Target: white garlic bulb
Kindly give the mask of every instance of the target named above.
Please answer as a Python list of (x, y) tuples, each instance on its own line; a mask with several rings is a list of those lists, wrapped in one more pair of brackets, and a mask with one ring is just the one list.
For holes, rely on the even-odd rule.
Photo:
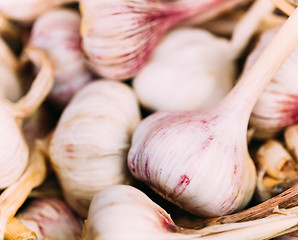
[[(283, 128), (292, 124), (298, 120), (297, 109), (298, 97), (297, 93), (298, 89), (298, 83), (296, 80), (296, 76), (298, 73), (296, 66), (298, 62), (298, 48), (296, 48), (281, 67), (266, 87), (256, 103), (250, 118), (250, 126), (255, 129), (254, 137), (260, 139), (266, 139), (275, 136), (281, 132)], [(274, 28), (263, 33), (260, 38), (258, 44), (254, 50), (249, 56), (246, 62), (244, 72), (249, 70), (250, 67), (275, 35), (279, 28)]]
[(233, 239), (246, 240), (257, 240), (268, 239), (271, 237), (279, 235), (287, 230), (292, 231), (293, 226), (297, 225), (297, 209), (292, 213), (286, 210), (284, 215), (279, 213), (272, 214), (268, 217), (251, 221), (245, 221), (237, 223), (222, 224), (206, 227), (198, 230), (182, 228), (174, 224), (169, 214), (163, 209), (156, 204), (142, 192), (137, 189), (130, 186), (117, 185), (109, 187), (96, 194), (91, 203), (82, 239), (85, 240), (117, 240), (121, 239), (140, 240), (150, 240), (154, 239), (163, 240), (193, 240), (197, 239), (208, 240), (229, 240)]
[(65, 4), (77, 2), (79, 0), (25, 0), (27, 1), (21, 0), (11, 0), (7, 1), (5, 0), (1, 0), (0, 3), (0, 13), (8, 18), (13, 20), (23, 22), (21, 23), (27, 24), (32, 22), (40, 15), (49, 9)]
[(23, 173), (28, 163), (28, 147), (20, 129), (20, 122), (27, 116), (33, 113), (41, 104), (49, 92), (53, 84), (53, 71), (50, 63), (46, 55), (38, 49), (32, 48), (27, 48), (24, 54), (37, 65), (40, 66), (40, 70), (28, 93), (15, 103), (8, 102), (4, 99), (0, 99), (0, 150), (0, 167), (6, 171), (1, 171), (0, 176), (0, 189), (5, 188), (15, 182)]
[(17, 65), (18, 65), (16, 57), (14, 55), (3, 39), (0, 38), (0, 71), (1, 75), (0, 80), (0, 99), (2, 98), (6, 98), (12, 101), (16, 101), (21, 95), (22, 94), (21, 87), (18, 76), (17, 75)]
[[(249, 118), (254, 105), (264, 88), (278, 69), (279, 65), (283, 63), (297, 45), (298, 33), (296, 26), (298, 19), (298, 9), (287, 21), (250, 70), (240, 78), (237, 84), (221, 102), (210, 109), (199, 112), (186, 112), (172, 111), (155, 113), (143, 120), (134, 133), (128, 157), (128, 165), (131, 172), (136, 178), (145, 182), (153, 189), (167, 199), (182, 207), (193, 214), (209, 216), (224, 215), (245, 207), (250, 200), (254, 191), (256, 182), (256, 170), (247, 148), (247, 127)], [(271, 52), (275, 53), (273, 58)]]
[(136, 97), (132, 90), (123, 83), (105, 80), (101, 80), (93, 83), (90, 83), (76, 94), (70, 103), (65, 109), (54, 132), (49, 149), (51, 161), (61, 184), (66, 199), (72, 208), (81, 215), (85, 216), (93, 195), (103, 188), (109, 185), (128, 182), (128, 172), (126, 163), (127, 153), (130, 146), (130, 140), (132, 133), (140, 121), (140, 114)]
[(49, 97), (58, 105), (64, 107), (75, 93), (86, 84), (91, 81), (92, 77), (91, 73), (88, 71), (84, 61), (84, 54), (81, 45), (81, 39), (79, 31), (80, 25), (80, 17), (79, 13), (73, 10), (65, 9), (55, 9), (47, 12), (42, 15), (35, 21), (31, 32), (31, 36), (29, 41), (29, 45), (39, 47), (47, 52), (53, 64), (55, 73), (55, 82), (53, 88)]
[(93, 0), (83, 0), (79, 2), (82, 15), (82, 23), (81, 30), (83, 41), (83, 47), (90, 65), (94, 72), (109, 79), (121, 80), (133, 77), (147, 62), (160, 38), (173, 26), (186, 19), (196, 15), (201, 15), (200, 22), (211, 18), (219, 12), (233, 7), (244, 0), (227, 0), (211, 1), (183, 0), (173, 1), (151, 0), (103, 0), (99, 1)]
[(217, 37), (205, 30), (192, 28), (182, 28), (174, 30), (168, 34), (165, 38), (156, 48), (150, 60), (136, 76), (133, 81), (133, 85), (142, 105), (154, 111), (163, 110), (196, 110), (208, 107), (215, 104), (220, 100), (230, 91), (234, 84), (236, 75), (236, 64), (235, 60), (242, 51), (257, 28), (260, 21), (274, 9), (273, 4), (267, 0), (256, 1), (239, 22), (235, 29), (234, 35), (231, 41), (227, 39)]
[(35, 232), (39, 240), (45, 240), (49, 239), (54, 240), (77, 239), (81, 236), (81, 224), (77, 218), (73, 214), (69, 208), (61, 199), (57, 198), (41, 198), (33, 201), (22, 211), (16, 216), (19, 221), (27, 227)]

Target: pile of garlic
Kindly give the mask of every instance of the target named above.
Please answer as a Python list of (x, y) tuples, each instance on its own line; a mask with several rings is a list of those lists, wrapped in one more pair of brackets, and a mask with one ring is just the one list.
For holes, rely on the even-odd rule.
[[(0, 172), (0, 239), (65, 239), (108, 240), (131, 239), (137, 240), (202, 239), (287, 239), (296, 235), (298, 228), (298, 145), (298, 125), (290, 125), (296, 122), (295, 67), (298, 38), (298, 10), (293, 2), (285, 0), (205, 0), (27, 0), (0, 1), (0, 70), (2, 74), (0, 85), (0, 164), (4, 170)], [(264, 121), (256, 122), (256, 116), (268, 120), (268, 113), (275, 120), (277, 115), (287, 120), (285, 125), (270, 126)], [(272, 92), (277, 96), (274, 111), (264, 110), (262, 100), (269, 104)], [(187, 228), (177, 225), (180, 217), (193, 219), (192, 226)], [(283, 139), (270, 139), (271, 133), (278, 134), (286, 127)], [(212, 28), (215, 22), (224, 29)], [(281, 15), (277, 8), (291, 16)], [(286, 108), (278, 108), (281, 101)], [(49, 187), (52, 177), (55, 184)]]

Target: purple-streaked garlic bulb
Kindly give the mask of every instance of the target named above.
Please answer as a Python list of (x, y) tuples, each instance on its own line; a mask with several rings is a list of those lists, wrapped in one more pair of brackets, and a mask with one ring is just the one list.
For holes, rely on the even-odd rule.
[(54, 240), (77, 239), (81, 236), (82, 229), (82, 225), (69, 208), (61, 199), (57, 198), (41, 198), (33, 201), (21, 212), (16, 216), (18, 220), (28, 228), (34, 231), (37, 235), (38, 239), (43, 240), (50, 239)]
[(259, 96), (279, 67), (295, 48), (298, 41), (298, 30), (296, 26), (298, 19), (298, 9), (287, 21), (250, 70), (240, 78), (237, 84), (223, 100), (213, 107), (199, 112), (166, 111), (153, 114), (143, 120), (133, 134), (132, 143), (128, 157), (128, 165), (131, 172), (136, 178), (145, 182), (153, 189), (164, 197), (193, 214), (208, 216), (214, 216), (227, 214), (243, 208), (247, 205), (251, 198), (255, 189), (256, 179), (256, 170), (247, 148), (247, 131), (248, 121), (253, 107)]
[(231, 8), (244, 0), (206, 0), (202, 1), (194, 0), (181, 0), (173, 1), (151, 0), (103, 0), (99, 1), (93, 0), (81, 0), (80, 5), (82, 20), (81, 31), (83, 39), (83, 47), (87, 55), (90, 66), (96, 73), (109, 79), (121, 80), (133, 77), (146, 63), (149, 59), (156, 45), (164, 34), (172, 27), (178, 23), (186, 19), (196, 15), (201, 15), (200, 22), (211, 18), (219, 12)]
[(91, 81), (92, 77), (91, 73), (87, 69), (84, 60), (84, 54), (81, 45), (81, 39), (79, 31), (80, 25), (80, 17), (79, 13), (73, 10), (65, 9), (55, 9), (45, 13), (38, 18), (34, 23), (30, 38), (29, 45), (39, 47), (47, 52), (53, 64), (55, 73), (55, 82), (49, 98), (58, 105), (64, 107), (75, 93), (86, 84)]
[(17, 74), (17, 70), (18, 62), (16, 58), (9, 47), (7, 45), (4, 40), (0, 38), (0, 71), (1, 75), (0, 80), (0, 99), (5, 98), (9, 99), (7, 100), (15, 101), (20, 97), (22, 93), (21, 89), (21, 85)]
[(133, 85), (142, 105), (154, 111), (163, 110), (196, 110), (208, 107), (215, 104), (225, 96), (233, 87), (236, 76), (236, 60), (263, 18), (274, 10), (274, 6), (269, 0), (261, 0), (256, 2), (239, 22), (235, 29), (234, 35), (231, 41), (226, 39), (217, 37), (205, 30), (192, 28), (181, 28), (174, 30), (166, 36), (164, 40), (157, 46), (149, 62), (144, 66), (133, 80)]
[(0, 3), (0, 14), (1, 14), (8, 18), (13, 20), (18, 21), (24, 24), (32, 23), (35, 19), (43, 13), (50, 9), (66, 4), (78, 2), (78, 0), (25, 0), (27, 1), (21, 0), (11, 0), (7, 1), (5, 0), (1, 0)]
[[(298, 100), (298, 83), (296, 79), (298, 72), (296, 66), (298, 62), (298, 48), (296, 48), (274, 76), (271, 81), (266, 87), (256, 103), (250, 118), (250, 126), (255, 129), (254, 137), (260, 139), (266, 139), (277, 135), (286, 127), (298, 121), (298, 106), (297, 108)], [(257, 45), (246, 61), (244, 72), (248, 70), (275, 35), (279, 28), (274, 28), (263, 33), (260, 38)]]
[(53, 72), (52, 67), (46, 55), (41, 50), (34, 48), (26, 48), (23, 56), (28, 58), (36, 65), (40, 67), (40, 71), (33, 82), (27, 94), (21, 98), (15, 103), (10, 102), (5, 99), (0, 99), (0, 150), (0, 168), (5, 170), (0, 172), (0, 189), (5, 188), (15, 182), (23, 173), (28, 163), (28, 148), (20, 128), (21, 123), (23, 119), (34, 112), (40, 105), (50, 91), (53, 83)]
[(51, 162), (61, 184), (64, 195), (67, 201), (73, 209), (81, 215), (86, 216), (90, 202), (95, 193), (107, 186), (114, 184), (127, 183), (129, 179), (129, 172), (127, 168), (127, 153), (130, 146), (131, 134), (140, 122), (140, 114), (137, 100), (133, 91), (123, 83), (105, 80), (101, 80), (90, 83), (77, 93), (69, 104), (64, 110), (52, 137), (49, 150)]
[(170, 216), (167, 212), (155, 203), (141, 191), (130, 186), (119, 185), (109, 187), (96, 194), (91, 203), (82, 239), (85, 240), (117, 240), (121, 239), (140, 240), (151, 240), (155, 239), (162, 240), (193, 240), (197, 239), (208, 240), (229, 240), (233, 239), (246, 240), (257, 240), (268, 239), (290, 229), (297, 224), (298, 217), (297, 212), (291, 213), (286, 210), (285, 214), (275, 213), (268, 217), (250, 221), (215, 225), (196, 230), (183, 228), (175, 225)]

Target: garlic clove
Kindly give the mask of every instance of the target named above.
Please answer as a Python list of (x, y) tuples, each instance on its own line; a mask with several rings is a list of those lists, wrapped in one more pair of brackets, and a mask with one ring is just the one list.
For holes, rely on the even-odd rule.
[(86, 84), (91, 81), (92, 77), (91, 73), (88, 71), (84, 61), (84, 54), (81, 45), (81, 39), (79, 31), (80, 23), (80, 14), (73, 10), (60, 8), (48, 11), (37, 18), (33, 26), (30, 39), (28, 44), (31, 46), (39, 47), (47, 52), (53, 64), (55, 75), (55, 82), (49, 98), (58, 105), (64, 107), (75, 93), (77, 91)]
[(24, 24), (29, 24), (33, 22), (36, 18), (47, 10), (55, 7), (61, 5), (77, 2), (79, 0), (28, 0), (25, 2), (18, 0), (13, 0), (9, 1), (1, 1), (0, 4), (0, 13), (7, 17), (8, 18), (13, 20), (18, 21)]
[(269, 140), (259, 148), (256, 154), (256, 160), (258, 174), (257, 189), (257, 194), (260, 201), (264, 201), (281, 192), (290, 187), (296, 183), (298, 179), (298, 165), (287, 151), (279, 141), (273, 140)]
[(42, 240), (51, 239), (59, 240), (70, 239), (77, 239), (81, 236), (82, 226), (81, 222), (77, 219), (66, 204), (61, 199), (57, 198), (51, 198), (40, 198), (30, 202), (28, 206), (16, 216), (19, 221), (27, 227), (32, 230), (37, 234), (38, 239)]
[(91, 203), (84, 229), (82, 239), (87, 240), (95, 240), (99, 239), (110, 240), (124, 239), (139, 240), (146, 240), (157, 239), (161, 240), (172, 239), (188, 239), (192, 240), (197, 239), (213, 240), (220, 239), (243, 239), (247, 240), (268, 239), (271, 237), (277, 236), (288, 230), (291, 232), (296, 225), (298, 217), (296, 207), (286, 210), (282, 210), (267, 217), (255, 220), (226, 224), (220, 224), (206, 227), (198, 230), (182, 228), (174, 224), (169, 214), (156, 204), (142, 192), (137, 189), (130, 186), (117, 185), (108, 187), (95, 195)]
[(298, 124), (294, 124), (292, 125), (287, 127), (284, 132), (284, 137), (286, 144), (286, 145), (289, 150), (293, 155), (295, 158), (297, 162), (298, 158), (298, 149), (297, 145), (298, 137)]
[(82, 20), (81, 31), (83, 39), (83, 47), (86, 54), (90, 67), (98, 74), (108, 79), (123, 80), (133, 77), (147, 62), (160, 38), (173, 26), (179, 22), (197, 14), (202, 14), (206, 16), (201, 21), (206, 20), (215, 15), (213, 13), (208, 17), (208, 13), (218, 6), (231, 8), (242, 0), (199, 1), (189, 0), (184, 0), (168, 2), (157, 0), (139, 0), (135, 1), (127, 0), (112, 0), (98, 1), (84, 0), (80, 2), (80, 8), (82, 15)]
[[(273, 40), (264, 51), (250, 70), (240, 78), (237, 84), (221, 102), (212, 108), (201, 112), (157, 112), (144, 119), (133, 134), (132, 143), (128, 156), (128, 165), (131, 172), (136, 178), (144, 182), (164, 197), (193, 214), (208, 216), (224, 215), (244, 208), (250, 200), (254, 191), (256, 182), (256, 170), (247, 148), (247, 126), (251, 111), (258, 97), (286, 58), (291, 54), (297, 43), (298, 35), (295, 22), (298, 17), (298, 9), (286, 22)], [(211, 186), (206, 184), (212, 182)]]
[(134, 93), (131, 88), (122, 83), (105, 80), (101, 80), (90, 83), (77, 93), (68, 106), (64, 110), (52, 137), (49, 150), (52, 165), (60, 181), (65, 198), (72, 208), (82, 216), (86, 215), (91, 200), (94, 195), (103, 188), (110, 185), (130, 182), (130, 177), (126, 162), (128, 149), (130, 146), (130, 141), (132, 133), (140, 121), (140, 114), (137, 100)]

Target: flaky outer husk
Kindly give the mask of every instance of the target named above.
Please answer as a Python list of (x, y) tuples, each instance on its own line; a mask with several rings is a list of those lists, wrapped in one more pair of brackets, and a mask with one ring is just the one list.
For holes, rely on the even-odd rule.
[(0, 147), (1, 151), (0, 156), (0, 168), (4, 170), (0, 172), (0, 189), (5, 188), (17, 180), (21, 175), (24, 171), (28, 163), (29, 151), (27, 146), (21, 133), (15, 118), (10, 114), (6, 106), (0, 101)]
[(32, 202), (22, 211), (16, 216), (19, 221), (25, 226), (34, 231), (37, 235), (38, 239), (43, 240), (47, 240), (51, 239), (54, 240), (77, 239), (81, 236), (82, 225), (79, 221), (73, 214), (69, 208), (61, 199), (57, 198), (51, 198), (43, 198), (37, 199)]
[[(298, 82), (296, 82), (298, 57), (298, 48), (296, 48), (288, 58), (265, 89), (259, 98), (252, 112), (249, 125), (255, 129), (254, 137), (260, 139), (267, 139), (275, 136), (281, 132), (285, 127), (295, 123), (298, 119), (298, 110), (297, 106), (298, 100)], [(267, 45), (275, 35), (279, 28), (274, 28), (264, 33), (260, 38), (258, 44), (254, 50), (249, 56), (246, 62), (244, 71), (248, 70)]]
[[(196, 110), (208, 107), (216, 103), (224, 97), (233, 86), (235, 77), (235, 67), (232, 50), (227, 40), (218, 38), (204, 30), (189, 28), (181, 28), (171, 31), (156, 48), (150, 60), (143, 69), (142, 68), (133, 81), (133, 85), (140, 101), (145, 107), (154, 110)], [(221, 64), (214, 64), (218, 61)]]
[(13, 20), (18, 21), (24, 24), (29, 24), (33, 22), (36, 18), (46, 11), (57, 6), (69, 3), (77, 2), (77, 0), (29, 0), (25, 1), (21, 0), (13, 0), (9, 1), (3, 0), (1, 1), (0, 2), (0, 13), (7, 17), (8, 18)]
[(200, 22), (214, 17), (215, 13), (209, 14), (216, 8), (218, 13), (222, 9), (231, 8), (242, 0), (221, 0), (199, 1), (188, 0), (172, 1), (150, 0), (104, 0), (100, 1), (92, 0), (83, 0), (79, 2), (82, 15), (82, 19), (81, 32), (83, 40), (83, 47), (90, 65), (94, 72), (109, 79), (122, 80), (130, 78), (136, 75), (141, 68), (145, 66), (159, 40), (170, 28), (183, 20), (196, 15), (202, 14)]
[(80, 26), (80, 21), (81, 19), (79, 13), (73, 10), (60, 8), (62, 9), (57, 9), (51, 10), (40, 16), (34, 23), (30, 38), (29, 45), (39, 47), (47, 52), (53, 64), (55, 75), (55, 82), (49, 98), (57, 104), (64, 107), (75, 93), (92, 79), (91, 73), (88, 71), (84, 61), (84, 54), (81, 45), (81, 39), (79, 30)]
[(94, 194), (106, 186), (127, 182), (128, 172), (126, 164), (127, 152), (130, 145), (130, 139), (132, 133), (140, 121), (140, 114), (136, 98), (131, 89), (124, 84), (111, 81), (104, 80), (91, 83), (78, 92), (64, 111), (57, 126), (52, 138), (49, 149), (51, 161), (59, 179), (66, 199), (72, 208), (82, 216), (86, 216), (90, 202)]
[[(134, 133), (128, 157), (128, 165), (131, 172), (137, 179), (143, 181), (165, 198), (193, 214), (202, 216), (216, 216), (228, 214), (245, 207), (252, 197), (256, 182), (256, 172), (255, 167), (247, 151), (246, 136), (241, 134), (241, 130), (234, 126), (231, 119), (225, 119), (224, 114), (215, 116), (210, 113), (182, 112), (158, 112), (143, 120)], [(232, 125), (237, 134), (231, 134)]]

